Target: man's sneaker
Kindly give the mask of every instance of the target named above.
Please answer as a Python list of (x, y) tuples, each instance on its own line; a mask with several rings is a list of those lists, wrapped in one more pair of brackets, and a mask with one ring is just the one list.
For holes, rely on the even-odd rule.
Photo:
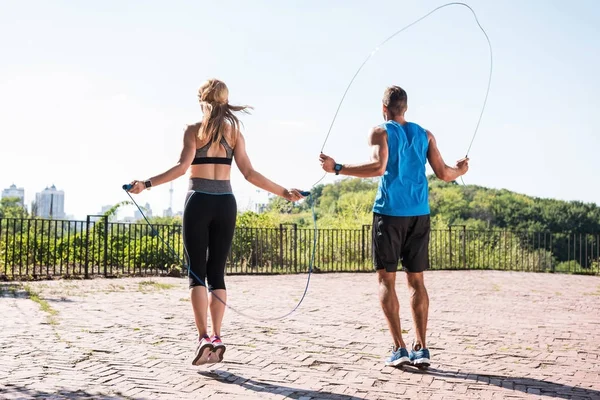
[(199, 341), (192, 364), (197, 366), (202, 365), (207, 363), (212, 352), (214, 348), (214, 346), (207, 335), (206, 335), (199, 339)]
[(385, 365), (389, 366), (393, 366), (395, 367), (410, 364), (409, 355), (406, 348), (399, 348), (395, 350), (392, 347), (392, 352), (391, 356), (386, 359)]
[(421, 368), (427, 368), (430, 364), (430, 357), (429, 350), (425, 348), (418, 350), (411, 350), (409, 357), (410, 359), (410, 363), (416, 367)]
[(215, 335), (212, 335), (214, 336), (210, 339), (213, 346), (213, 350), (209, 361), (211, 363), (222, 362), (223, 360), (223, 356), (226, 349), (226, 347), (222, 342), (219, 336)]

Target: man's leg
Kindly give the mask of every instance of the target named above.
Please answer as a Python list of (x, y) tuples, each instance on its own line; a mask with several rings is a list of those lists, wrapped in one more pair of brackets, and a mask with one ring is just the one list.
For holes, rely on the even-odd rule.
[(379, 269), (377, 273), (379, 285), (379, 298), (394, 344), (394, 349), (402, 348), (406, 348), (406, 345), (402, 337), (401, 325), (399, 313), (399, 303), (395, 289), (396, 272), (388, 272), (384, 269)]
[(426, 334), (428, 318), (429, 300), (427, 291), (424, 284), (424, 279), (423, 272), (429, 268), (429, 253), (430, 219), (428, 214), (423, 216), (414, 217), (409, 230), (402, 256), (403, 264), (407, 271), (407, 281), (411, 294), (411, 306), (416, 336), (414, 345), (410, 353), (410, 358), (413, 365), (426, 368), (430, 363), (430, 355), (426, 343)]
[(426, 334), (428, 318), (429, 298), (424, 282), (423, 272), (414, 273), (408, 272), (407, 275), (407, 280), (411, 295), (411, 305), (416, 337), (414, 348), (414, 350), (419, 350), (422, 348), (427, 348), (426, 343)]
[(399, 311), (399, 303), (395, 289), (396, 275), (399, 260), (399, 256), (402, 246), (402, 235), (398, 225), (399, 218), (397, 218), (374, 214), (373, 225), (373, 249), (375, 269), (378, 277), (380, 302), (393, 340), (394, 346), (391, 356), (386, 359), (386, 365), (395, 366), (405, 365), (410, 363), (409, 355), (404, 341), (402, 335)]

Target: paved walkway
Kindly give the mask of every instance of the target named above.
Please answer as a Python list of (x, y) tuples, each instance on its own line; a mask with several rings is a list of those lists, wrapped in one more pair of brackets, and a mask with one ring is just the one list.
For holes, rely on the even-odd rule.
[[(228, 347), (224, 362), (207, 367), (192, 367), (195, 334), (185, 279), (157, 278), (35, 282), (27, 288), (19, 284), (0, 284), (0, 399), (50, 398), (93, 399), (284, 399), (478, 399), (529, 398), (600, 399), (600, 277), (480, 271), (466, 272), (435, 271), (426, 274), (431, 301), (429, 345), (434, 363), (428, 372), (384, 367), (382, 361), (390, 349), (390, 341), (378, 302), (374, 274), (314, 274), (308, 295), (299, 310), (286, 320), (257, 322), (228, 311), (225, 318), (223, 336)], [(289, 311), (302, 294), (306, 276), (233, 276), (227, 278), (231, 305), (255, 317), (276, 317)], [(413, 336), (406, 286), (399, 283), (403, 327), (410, 342)]]

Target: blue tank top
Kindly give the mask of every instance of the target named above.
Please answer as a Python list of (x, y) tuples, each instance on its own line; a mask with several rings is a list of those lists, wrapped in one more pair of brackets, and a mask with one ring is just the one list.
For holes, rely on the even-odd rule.
[(394, 121), (388, 121), (381, 125), (386, 130), (389, 156), (385, 172), (380, 180), (372, 212), (392, 216), (411, 216), (428, 215), (430, 211), (428, 197), (428, 182), (425, 167), (427, 161), (428, 141), (427, 132), (417, 124), (408, 122), (404, 126)]

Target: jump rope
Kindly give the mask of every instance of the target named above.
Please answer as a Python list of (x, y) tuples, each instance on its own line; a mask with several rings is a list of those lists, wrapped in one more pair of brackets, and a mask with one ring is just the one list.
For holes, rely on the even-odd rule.
[[(345, 98), (354, 81), (368, 61), (373, 57), (378, 50), (397, 35), (420, 22), (439, 10), (443, 8), (456, 5), (463, 6), (469, 9), (473, 15), (478, 26), (485, 36), (489, 47), (490, 57), (490, 66), (488, 82), (482, 108), (471, 140), (465, 156), (467, 159), (477, 133), (486, 107), (489, 94), (491, 83), (493, 67), (493, 56), (491, 42), (486, 32), (480, 23), (475, 12), (469, 5), (459, 2), (452, 2), (440, 6), (434, 9), (425, 15), (397, 31), (380, 43), (368, 56), (363, 62), (355, 73), (345, 90), (337, 108), (321, 149), (322, 154)], [(280, 320), (289, 316), (299, 308), (306, 296), (308, 289), (313, 269), (316, 252), (318, 231), (313, 197), (310, 191), (301, 191), (302, 196), (307, 197), (311, 204), (311, 208), (314, 226), (313, 245), (309, 264), (307, 281), (301, 298), (292, 310), (281, 316), (268, 318), (258, 318), (244, 313), (231, 306), (213, 292), (210, 293), (219, 301), (234, 312), (249, 319), (261, 322), (268, 321)], [(169, 248), (188, 270), (188, 276), (191, 274), (201, 285), (208, 288), (205, 281), (197, 276), (180, 256), (156, 230), (145, 215), (142, 209), (128, 191), (133, 187), (129, 184), (124, 184), (123, 188), (133, 203), (137, 208), (156, 236)], [(311, 189), (323, 180), (327, 174), (326, 172), (319, 180), (312, 185)]]

